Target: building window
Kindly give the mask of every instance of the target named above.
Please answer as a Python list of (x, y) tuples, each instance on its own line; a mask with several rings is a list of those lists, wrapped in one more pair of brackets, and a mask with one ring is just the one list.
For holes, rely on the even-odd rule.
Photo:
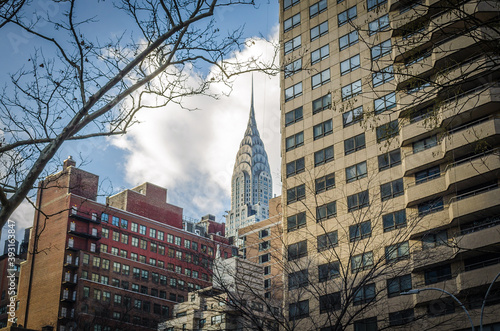
[(288, 261), (290, 261), (301, 258), (307, 256), (308, 252), (307, 251), (307, 241), (302, 241), (288, 246)]
[(389, 18), (388, 14), (385, 15), (380, 17), (370, 22), (368, 27), (369, 29), (369, 35), (373, 35), (390, 27)]
[(365, 148), (365, 137), (364, 133), (359, 135), (358, 135), (348, 139), (344, 140), (344, 146), (345, 156), (354, 152)]
[(334, 158), (334, 151), (333, 146), (331, 146), (324, 149), (318, 151), (314, 153), (314, 157), (315, 167), (329, 162), (333, 160)]
[(288, 204), (305, 199), (305, 184), (303, 184), (298, 186), (287, 190), (287, 204)]
[(139, 239), (135, 237), (132, 237), (131, 240), (131, 246), (136, 247), (140, 246), (139, 245)]
[(269, 229), (262, 229), (264, 230), (260, 230), (259, 233), (259, 239), (265, 238), (266, 237), (270, 235), (270, 233)]
[(349, 111), (348, 111), (343, 114), (343, 126), (344, 128), (353, 124), (359, 122), (363, 119), (363, 110), (362, 106), (361, 106)]
[(377, 127), (376, 130), (377, 138), (377, 142), (379, 143), (386, 140), (396, 136), (399, 134), (398, 121), (394, 120), (390, 122)]
[(133, 223), (132, 221), (131, 226), (131, 231), (134, 232), (138, 232), (138, 225), (137, 223)]
[(285, 90), (285, 101), (288, 101), (293, 99), (302, 95), (302, 82), (300, 82), (290, 87)]
[(302, 59), (298, 59), (289, 64), (284, 67), (284, 74), (285, 78), (287, 78), (301, 71), (302, 69)]
[(270, 241), (266, 241), (259, 243), (259, 251), (264, 251), (270, 248)]
[(295, 320), (307, 317), (309, 316), (309, 302), (308, 300), (304, 300), (296, 303), (289, 304), (289, 320)]
[(435, 166), (415, 173), (415, 182), (416, 184), (420, 184), (436, 178), (440, 178), (440, 166)]
[(358, 54), (346, 60), (341, 62), (340, 67), (341, 75), (344, 75), (353, 71), (359, 68), (360, 68), (360, 55)]
[(389, 39), (377, 45), (376, 45), (371, 48), (371, 53), (372, 61), (374, 61), (390, 53), (391, 53), (391, 40)]
[(287, 218), (287, 230), (288, 232), (293, 231), (306, 226), (306, 214), (305, 212), (301, 212), (301, 213), (291, 216)]
[(401, 163), (401, 157), (400, 150), (398, 149), (393, 151), (392, 151), (378, 156), (378, 163), (379, 171), (385, 170), (386, 169), (391, 168)]
[(140, 239), (140, 248), (144, 250), (147, 250), (147, 244), (148, 242), (146, 240)]
[(151, 238), (156, 238), (156, 229), (150, 228), (149, 235)]
[(401, 276), (390, 279), (387, 280), (387, 286), (388, 296), (389, 298), (397, 296), (399, 296), (401, 292), (406, 292), (412, 289), (412, 283), (411, 274)]
[(331, 107), (331, 94), (328, 94), (324, 96), (315, 100), (312, 102), (313, 114), (315, 114)]
[(288, 276), (288, 289), (291, 290), (296, 289), (302, 287), (308, 286), (309, 282), (308, 277), (308, 271), (309, 270), (306, 269), (291, 273)]
[(366, 318), (368, 319), (359, 320), (354, 322), (354, 331), (376, 331), (378, 330), (377, 321), (377, 317)]
[(442, 197), (439, 197), (439, 198), (426, 201), (417, 205), (418, 213), (418, 217), (422, 217), (428, 214), (440, 211), (444, 209), (444, 205)]
[(301, 146), (304, 144), (304, 136), (303, 132), (300, 132), (296, 134), (286, 138), (286, 151), (289, 151)]
[(330, 82), (330, 69), (327, 69), (311, 77), (311, 81), (312, 89), (318, 88), (319, 87), (329, 82)]
[(108, 223), (109, 217), (109, 215), (105, 213), (102, 213), (101, 216), (101, 221), (105, 223)]
[(126, 246), (128, 243), (128, 237), (129, 239), (128, 235), (124, 234), (121, 234), (121, 243), (125, 244)]
[(271, 266), (265, 266), (264, 269), (264, 275), (267, 275), (271, 274)]
[(264, 282), (264, 288), (267, 289), (271, 287), (271, 279), (265, 279)]
[(367, 0), (368, 11), (370, 11), (387, 2), (387, 0)]
[(372, 74), (372, 81), (373, 87), (376, 87), (386, 83), (394, 79), (393, 66), (391, 65), (373, 73)]
[(301, 121), (303, 118), (303, 108), (301, 107), (299, 107), (285, 114), (285, 126), (288, 126), (297, 122)]
[(371, 237), (371, 221), (367, 221), (357, 224), (353, 225), (349, 227), (350, 241), (352, 242), (363, 239)]
[(435, 233), (429, 233), (425, 234), (422, 238), (422, 248), (423, 250), (430, 249), (443, 245), (447, 245), (448, 243), (448, 237), (446, 229)]
[(261, 255), (259, 257), (259, 263), (261, 264), (266, 263), (270, 261), (270, 255), (268, 252), (267, 254)]
[(345, 24), (350, 21), (355, 19), (357, 16), (357, 10), (356, 6), (354, 6), (338, 14), (338, 25), (339, 27)]
[(311, 52), (311, 65), (313, 65), (329, 57), (329, 46), (328, 44)]
[(341, 309), (341, 299), (340, 292), (337, 292), (329, 294), (319, 296), (320, 314), (321, 314), (330, 312)]
[[(427, 307), (427, 311), (428, 315), (432, 317), (436, 317), (448, 314), (452, 314), (455, 313), (455, 307), (454, 303), (451, 298), (447, 298), (445, 299), (441, 299), (435, 300), (430, 302)], [(488, 329), (490, 328), (485, 328)]]
[(366, 161), (365, 161), (349, 167), (345, 168), (346, 174), (346, 182), (349, 183), (367, 176), (367, 165)]
[(124, 219), (121, 219), (121, 228), (127, 229), (128, 227), (128, 221)]
[(349, 212), (363, 208), (369, 206), (369, 196), (368, 190), (367, 190), (347, 197), (348, 206), (348, 210)]
[(301, 37), (300, 35), (296, 37), (284, 43), (284, 53), (285, 55), (301, 47)]
[(319, 178), (315, 180), (315, 190), (316, 194), (320, 193), (321, 192), (329, 190), (335, 187), (335, 175), (336, 174), (332, 173), (325, 176)]
[(326, 21), (310, 29), (310, 37), (311, 41), (312, 41), (328, 33), (328, 21)]
[(139, 228), (139, 233), (143, 235), (146, 235), (146, 226), (142, 225), (140, 225)]
[(336, 216), (336, 201), (334, 201), (329, 203), (322, 206), (317, 207), (316, 210), (316, 221), (319, 222)]
[(93, 263), (92, 262), (93, 267), (95, 267), (99, 268), (100, 266), (100, 259), (101, 258), (97, 257), (94, 256), (92, 261)]
[(386, 214), (382, 216), (384, 232), (388, 232), (396, 229), (406, 227), (407, 223), (405, 210), (401, 210), (392, 213)]
[(315, 3), (309, 7), (309, 12), (310, 18), (311, 18), (326, 10), (327, 8), (327, 0), (322, 0), (320, 1)]
[(340, 50), (343, 50), (357, 43), (359, 39), (358, 33), (359, 32), (355, 30), (339, 38), (339, 46)]
[(313, 128), (313, 132), (314, 140), (321, 138), (330, 134), (333, 132), (333, 128), (332, 121), (331, 119), (329, 120), (314, 126)]
[(120, 233), (115, 231), (113, 231), (112, 234), (112, 240), (115, 241), (119, 241), (120, 239)]
[(164, 232), (160, 231), (158, 231), (157, 235), (157, 239), (161, 241), (165, 240), (164, 239)]
[(398, 179), (382, 185), (380, 187), (381, 196), (381, 200), (383, 201), (394, 198), (400, 196), (404, 194), (403, 179), (401, 178), (399, 179)]
[(101, 266), (103, 270), (109, 270), (110, 264), (110, 260), (106, 259), (102, 259), (102, 263)]
[(379, 114), (387, 110), (389, 110), (395, 107), (396, 107), (396, 99), (395, 92), (392, 92), (380, 98), (374, 100), (374, 109), (376, 114)]
[(283, 10), (286, 10), (299, 3), (301, 1), (299, 0), (284, 0), (283, 3)]
[(295, 175), (304, 171), (305, 167), (305, 164), (303, 156), (302, 158), (296, 160), (289, 163), (288, 162), (286, 166), (287, 172), (287, 177), (289, 177)]
[(375, 284), (369, 284), (364, 286), (358, 287), (355, 291), (353, 301), (353, 305), (359, 305), (369, 303), (373, 300), (374, 300), (376, 295), (375, 288)]
[(346, 86), (342, 87), (341, 91), (342, 97), (342, 101), (344, 101), (352, 98), (362, 93), (362, 89), (361, 80), (358, 80)]
[(435, 135), (428, 137), (420, 140), (412, 144), (413, 152), (413, 153), (417, 153), (435, 146), (438, 144), (437, 136)]
[(286, 32), (299, 25), (301, 20), (300, 17), (300, 13), (297, 14), (284, 21), (284, 32)]
[(373, 260), (373, 253), (371, 252), (367, 252), (352, 257), (351, 260), (351, 271), (354, 272), (365, 270), (373, 266), (374, 261)]
[(391, 313), (389, 313), (389, 325), (392, 326), (403, 325), (409, 323), (414, 320), (414, 313), (413, 309), (409, 309), (405, 310), (402, 310), (397, 312)]
[(173, 243), (174, 239), (174, 236), (171, 234), (167, 234), (167, 242), (169, 243)]
[(396, 261), (408, 258), (410, 254), (408, 241), (407, 241), (393, 245), (387, 246), (385, 248), (385, 255), (387, 263), (392, 262), (396, 262)]
[(117, 226), (118, 228), (119, 224), (119, 220), (120, 220), (118, 217), (114, 216), (112, 218), (112, 225)]
[(109, 230), (106, 228), (102, 228), (101, 235), (102, 233), (102, 238), (109, 238)]
[(318, 276), (319, 282), (324, 282), (331, 279), (338, 277), (340, 274), (339, 267), (339, 263), (337, 260), (336, 262), (332, 262), (318, 266)]
[(335, 247), (338, 245), (338, 234), (337, 230), (332, 232), (326, 233), (321, 235), (317, 237), (317, 248), (318, 252)]

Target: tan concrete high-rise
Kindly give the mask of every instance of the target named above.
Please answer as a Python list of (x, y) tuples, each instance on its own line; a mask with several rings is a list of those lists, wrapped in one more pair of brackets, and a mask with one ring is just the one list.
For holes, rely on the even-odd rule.
[[(283, 217), (285, 253), (284, 274), (285, 283), (284, 306), (288, 323), (301, 330), (374, 330), (386, 328), (455, 330), (479, 325), (481, 306), (489, 285), (500, 271), (499, 133), (500, 69), (498, 23), (500, 19), (500, 2), (432, 0), (411, 1), (383, 0), (280, 0), (280, 40), (283, 71), (281, 75)], [(500, 284), (497, 280), (489, 294), (484, 312), (485, 331), (500, 328)], [(471, 318), (453, 298), (442, 290), (449, 292), (462, 302)], [(413, 289), (410, 295), (399, 295)]]

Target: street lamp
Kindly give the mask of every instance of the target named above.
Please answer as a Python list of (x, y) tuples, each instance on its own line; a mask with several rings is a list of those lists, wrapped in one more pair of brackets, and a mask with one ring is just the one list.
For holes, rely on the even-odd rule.
[(487, 291), (483, 300), (483, 301), (480, 314), (480, 331), (484, 330), (483, 329), (483, 315), (486, 302), (488, 296), (491, 289), (496, 281), (500, 276), (500, 273), (498, 273), (495, 278), (494, 278)]
[(406, 295), (417, 294), (423, 291), (433, 290), (442, 292), (452, 297), (460, 306), (465, 312), (470, 322), (471, 326), (471, 330), (474, 331), (474, 325), (469, 313), (465, 307), (460, 300), (459, 300), (451, 293), (445, 290), (438, 288), (430, 287), (428, 288), (416, 289), (412, 289), (406, 292), (402, 292), (399, 294), (404, 295)]

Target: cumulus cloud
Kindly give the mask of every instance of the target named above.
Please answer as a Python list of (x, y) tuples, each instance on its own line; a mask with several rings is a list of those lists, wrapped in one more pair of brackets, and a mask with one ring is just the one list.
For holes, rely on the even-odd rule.
[[(215, 214), (220, 222), (225, 211), (230, 208), (231, 177), (237, 151), (247, 125), (251, 100), (251, 74), (245, 74), (238, 77), (234, 82), (230, 96), (223, 96), (218, 100), (202, 96), (194, 96), (184, 100), (185, 106), (199, 109), (195, 111), (187, 111), (174, 104), (140, 113), (138, 118), (141, 123), (132, 128), (126, 136), (112, 138), (111, 142), (117, 147), (125, 151), (124, 167), (126, 171), (126, 180), (132, 186), (148, 181), (167, 188), (168, 192), (168, 202), (183, 207), (185, 215), (196, 217), (209, 213)], [(260, 73), (254, 73), (254, 105), (258, 128), (268, 153), (274, 186), (274, 193), (280, 194), (280, 136), (279, 77), (270, 77)], [(249, 46), (234, 56), (245, 59), (260, 53), (271, 58), (274, 51), (269, 43), (256, 39)], [(226, 86), (215, 84), (211, 88), (213, 93), (227, 92)]]
[[(33, 226), (34, 209), (32, 205), (26, 201), (23, 201), (18, 208), (14, 211), (9, 220), (14, 222), (15, 228), (16, 234), (15, 232), (16, 238), (20, 244), (24, 237), (24, 229)], [(8, 237), (9, 225), (8, 221), (4, 227), (3, 226), (0, 240), (2, 244), (0, 248), (3, 252), (3, 244)]]

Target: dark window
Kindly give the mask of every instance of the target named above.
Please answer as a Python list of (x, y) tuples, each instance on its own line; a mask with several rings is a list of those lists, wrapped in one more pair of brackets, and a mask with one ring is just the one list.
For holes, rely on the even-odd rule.
[(300, 13), (297, 14), (289, 18), (284, 21), (284, 32), (288, 31), (297, 26), (300, 25), (301, 20), (300, 15)]
[(426, 270), (424, 275), (425, 277), (425, 284), (428, 285), (451, 279), (452, 278), (451, 267), (449, 264), (445, 264), (447, 265), (444, 265), (433, 268)]
[(409, 249), (409, 245), (408, 241), (388, 246), (385, 247), (385, 253), (386, 261), (389, 262), (395, 262), (399, 260), (409, 258), (410, 253)]
[(371, 252), (367, 252), (352, 257), (351, 260), (351, 271), (354, 272), (362, 270), (365, 270), (373, 266), (374, 261), (373, 258), (373, 253)]
[(289, 64), (284, 67), (284, 74), (285, 78), (289, 77), (301, 71), (302, 69), (302, 59), (298, 59)]
[(369, 196), (368, 189), (364, 191), (347, 197), (348, 206), (348, 210), (349, 212), (369, 206)]
[(341, 75), (344, 75), (357, 69), (360, 68), (360, 55), (358, 54), (344, 61), (342, 61), (340, 65)]
[(305, 198), (305, 184), (301, 184), (303, 185), (300, 185), (291, 189), (287, 190), (287, 204), (293, 203), (294, 202), (299, 201)]
[(336, 292), (334, 293), (328, 294), (320, 296), (319, 300), (320, 308), (320, 314), (329, 312), (340, 309), (341, 307), (341, 299), (340, 292)]
[(429, 137), (425, 138), (413, 143), (412, 145), (413, 149), (413, 153), (417, 153), (435, 146), (438, 144), (437, 137), (438, 136), (434, 135)]
[(311, 52), (311, 63), (312, 65), (321, 61), (329, 57), (329, 46), (328, 44), (324, 46)]
[(334, 153), (333, 146), (331, 146), (316, 152), (315, 153), (314, 155), (315, 167), (331, 161), (334, 159)]
[(374, 9), (379, 6), (387, 2), (387, 0), (367, 0), (368, 9), (369, 11)]
[(380, 31), (382, 31), (390, 27), (389, 18), (388, 14), (385, 15), (380, 17), (373, 21), (369, 23), (369, 35), (373, 35)]
[(427, 249), (435, 248), (435, 247), (443, 245), (447, 245), (448, 241), (448, 237), (446, 229), (435, 233), (429, 233), (425, 234), (422, 238), (422, 247), (424, 250)]
[(340, 275), (339, 266), (339, 262), (331, 262), (326, 264), (320, 265), (318, 267), (318, 274), (319, 282), (323, 282), (337, 277)]
[(286, 138), (286, 151), (289, 151), (301, 146), (304, 144), (304, 136), (303, 132), (300, 132), (296, 134)]
[(406, 227), (407, 223), (405, 210), (402, 210), (391, 213), (382, 216), (383, 221), (383, 225), (384, 231), (385, 232), (391, 231), (396, 229)]
[(288, 260), (291, 261), (302, 257), (307, 256), (307, 241), (302, 241), (288, 246)]
[(354, 322), (354, 331), (377, 331), (378, 329), (377, 323), (377, 319), (376, 317), (372, 317), (367, 319), (359, 320)]
[(306, 226), (306, 214), (305, 212), (301, 212), (301, 213), (291, 216), (287, 218), (287, 222), (288, 232), (301, 228), (305, 226)]
[(347, 183), (363, 178), (367, 176), (367, 165), (366, 161), (365, 161), (349, 167), (345, 168), (346, 174), (346, 181)]
[(292, 320), (300, 319), (309, 316), (309, 302), (308, 300), (304, 300), (296, 303), (289, 304), (289, 319)]
[(359, 39), (358, 33), (359, 32), (355, 30), (339, 38), (339, 46), (340, 50), (343, 50), (357, 43)]
[(373, 73), (372, 76), (372, 81), (373, 87), (376, 87), (381, 85), (394, 79), (393, 66), (391, 65)]
[(345, 86), (341, 88), (342, 101), (344, 101), (352, 98), (362, 93), (362, 88), (361, 79), (350, 84)]
[(374, 61), (390, 53), (391, 53), (391, 40), (389, 39), (381, 43), (376, 45), (371, 48), (371, 53), (372, 61)]
[(353, 305), (359, 305), (363, 304), (368, 303), (375, 299), (376, 294), (375, 289), (375, 284), (369, 284), (364, 286), (358, 287), (355, 291), (353, 301)]
[(319, 87), (329, 82), (330, 82), (330, 69), (327, 69), (311, 77), (311, 81), (312, 89), (318, 88)]
[(399, 296), (401, 292), (406, 292), (412, 289), (412, 283), (411, 274), (401, 276), (397, 277), (387, 280), (387, 288), (388, 296), (389, 298), (397, 296)]
[(380, 98), (374, 100), (374, 109), (376, 114), (379, 114), (387, 110), (389, 110), (395, 107), (396, 107), (396, 99), (395, 92), (392, 92)]
[(356, 6), (354, 6), (338, 14), (338, 26), (341, 26), (352, 20), (354, 20), (357, 16), (357, 10)]
[(294, 123), (301, 121), (303, 118), (303, 108), (301, 107), (298, 108), (293, 110), (285, 114), (285, 126), (288, 126)]
[(306, 286), (308, 285), (308, 271), (309, 270), (306, 269), (292, 273), (288, 275), (288, 286), (289, 290), (290, 290)]
[(366, 221), (358, 224), (353, 225), (349, 227), (350, 240), (351, 242), (371, 237), (371, 221)]
[(335, 187), (335, 175), (336, 174), (332, 173), (315, 180), (315, 189), (316, 193), (318, 193), (329, 190)]
[(312, 41), (328, 33), (328, 21), (326, 21), (310, 29), (310, 37), (311, 41)]
[(322, 0), (310, 6), (309, 9), (310, 18), (311, 18), (326, 10), (327, 8), (327, 0)]
[(409, 114), (409, 122), (411, 123), (415, 123), (417, 122), (436, 115), (436, 109), (432, 106), (419, 110), (413, 111)]
[(337, 231), (333, 231), (319, 236), (317, 238), (317, 248), (318, 252), (322, 251), (326, 249), (332, 248), (338, 245), (338, 233)]
[(302, 95), (302, 83), (300, 82), (286, 89), (285, 90), (285, 101), (288, 101), (293, 99), (301, 95)]
[(384, 201), (404, 194), (403, 179), (401, 178), (385, 184), (384, 184), (380, 186), (381, 198), (382, 201)]
[(299, 3), (301, 1), (299, 0), (284, 0), (283, 3), (283, 10), (286, 10)]
[(286, 166), (287, 172), (287, 177), (289, 177), (299, 173), (303, 172), (305, 168), (304, 158), (303, 157), (301, 158), (296, 160), (289, 163), (288, 162)]
[(432, 213), (443, 210), (444, 206), (442, 197), (436, 199), (434, 199), (418, 204), (417, 209), (418, 207), (418, 215), (421, 217), (426, 215)]
[(427, 308), (427, 312), (429, 316), (434, 317), (440, 316), (448, 314), (451, 314), (455, 312), (455, 306), (453, 300), (454, 299), (450, 299), (446, 298), (447, 299), (440, 299), (432, 301), (428, 304)]
[(343, 126), (346, 127), (358, 122), (360, 122), (363, 118), (363, 110), (362, 106), (361, 106), (349, 111), (348, 111), (343, 114)]
[(363, 132), (362, 134), (352, 137), (348, 139), (344, 140), (344, 146), (345, 156), (354, 152), (365, 148), (365, 136)]
[(313, 114), (315, 114), (331, 107), (331, 96), (332, 95), (328, 94), (324, 96), (315, 100), (312, 102)]
[(377, 138), (377, 142), (381, 142), (388, 139), (398, 135), (399, 134), (398, 121), (394, 120), (390, 122), (377, 127), (376, 130)]
[(401, 162), (401, 157), (400, 150), (398, 149), (393, 151), (392, 151), (378, 156), (378, 161), (379, 171), (381, 171), (395, 166), (400, 164)]
[(397, 311), (399, 312), (394, 312), (389, 314), (389, 325), (392, 326), (403, 325), (411, 322), (414, 318), (414, 313), (413, 309), (406, 309), (408, 310)]
[(260, 264), (265, 263), (270, 261), (270, 255), (268, 252), (267, 254), (261, 255), (259, 257), (259, 262)]
[(331, 119), (329, 120), (314, 126), (313, 128), (313, 132), (314, 140), (321, 138), (330, 134), (333, 132), (333, 128), (332, 121)]
[(301, 37), (300, 35), (296, 37), (284, 43), (284, 53), (285, 55), (301, 47)]

